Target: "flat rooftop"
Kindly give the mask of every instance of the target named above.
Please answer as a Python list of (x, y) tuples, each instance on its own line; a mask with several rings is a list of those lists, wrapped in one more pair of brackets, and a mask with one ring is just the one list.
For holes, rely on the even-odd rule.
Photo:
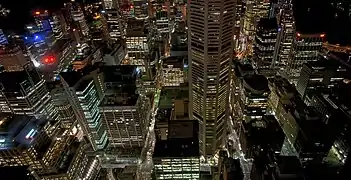
[(132, 65), (119, 65), (115, 66), (103, 66), (99, 69), (104, 75), (104, 81), (107, 82), (112, 82), (119, 83), (117, 82), (124, 83), (135, 83), (136, 78), (138, 74), (138, 70), (136, 66)]
[(33, 117), (21, 115), (1, 114), (0, 125), (0, 150), (3, 149), (9, 149), (19, 147), (28, 147), (35, 141), (36, 137), (39, 133), (47, 121), (48, 120), (42, 119), (37, 119)]
[(29, 87), (31, 86), (30, 82), (30, 78), (31, 76), (31, 81), (33, 81), (33, 83), (37, 83), (39, 82), (41, 78), (40, 76), (35, 69), (32, 69), (28, 70), (28, 72), (24, 70), (25, 71), (8, 72), (4, 72), (0, 73), (0, 82), (4, 87), (4, 92), (16, 92), (20, 91), (21, 87), (20, 84), (21, 84), (25, 87)]
[(253, 92), (257, 92), (262, 93), (268, 91), (269, 91), (268, 85), (268, 81), (266, 77), (262, 75), (259, 75), (256, 74), (252, 75), (246, 75), (244, 78), (244, 84), (245, 88), (247, 88), (251, 90), (253, 90)]
[(168, 131), (168, 135), (167, 140), (157, 140), (155, 146), (154, 157), (195, 157), (199, 156), (199, 152), (198, 133), (199, 128), (198, 121), (194, 120), (173, 120), (169, 122)]
[(176, 68), (183, 68), (184, 66), (184, 57), (180, 56), (169, 56), (171, 57), (164, 58), (163, 61), (163, 66), (166, 66), (171, 65)]
[(136, 92), (137, 89), (135, 85), (128, 85), (118, 88), (118, 87), (114, 89), (107, 89), (105, 93), (105, 96), (101, 102), (100, 106), (135, 106), (139, 97), (139, 93), (138, 95)]

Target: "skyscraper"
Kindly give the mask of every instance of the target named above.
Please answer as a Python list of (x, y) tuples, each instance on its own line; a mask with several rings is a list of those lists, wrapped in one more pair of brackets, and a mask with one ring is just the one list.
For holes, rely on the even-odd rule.
[(277, 34), (277, 22), (275, 18), (260, 18), (262, 19), (258, 22), (256, 32), (253, 49), (254, 51), (254, 62), (255, 68), (257, 68), (259, 73), (268, 77), (273, 76), (274, 76), (276, 72), (275, 69), (275, 61), (274, 56)]
[(196, 1), (189, 1), (189, 12), (188, 16), (189, 28), (189, 48), (190, 72), (189, 85), (190, 83), (190, 100), (192, 104), (190, 109), (191, 119), (195, 119), (199, 121), (199, 133), (200, 153), (203, 155), (209, 155), (214, 153), (214, 150), (221, 145), (223, 138), (227, 107), (228, 103), (229, 63), (232, 58), (233, 50), (234, 23), (235, 19), (236, 0), (211, 0), (207, 1), (201, 0)]
[(113, 40), (117, 40), (119, 38), (124, 37), (125, 33), (124, 32), (124, 24), (122, 23), (122, 19), (121, 14), (119, 11), (119, 5), (118, 0), (103, 0), (103, 6), (105, 10), (107, 23), (109, 31), (110, 38)]

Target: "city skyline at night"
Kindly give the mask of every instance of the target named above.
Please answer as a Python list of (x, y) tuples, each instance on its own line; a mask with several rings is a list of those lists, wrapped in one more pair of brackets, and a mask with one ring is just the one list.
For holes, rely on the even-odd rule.
[(351, 95), (351, 35), (351, 3), (342, 0), (89, 0), (2, 0), (0, 4), (0, 180), (166, 180), (318, 180), (322, 179), (351, 180)]

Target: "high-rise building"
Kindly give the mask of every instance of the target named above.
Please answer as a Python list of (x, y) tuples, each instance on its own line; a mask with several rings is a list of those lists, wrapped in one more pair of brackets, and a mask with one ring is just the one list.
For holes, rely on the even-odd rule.
[(225, 133), (224, 127), (227, 114), (228, 103), (230, 63), (233, 55), (234, 41), (233, 43), (236, 4), (236, 0), (217, 1), (212, 0), (208, 1), (188, 1), (189, 13), (188, 15), (189, 29), (188, 33), (189, 37), (189, 53), (190, 75), (189, 79), (190, 91), (190, 98), (191, 108), (190, 113), (191, 118), (199, 121), (200, 131), (199, 139), (200, 143), (201, 154), (208, 155), (215, 153), (215, 150), (222, 144), (223, 136)]
[(148, 71), (150, 66), (148, 55), (149, 51), (148, 36), (144, 33), (145, 25), (143, 20), (129, 19), (128, 22), (128, 31), (126, 36), (126, 40), (127, 50), (128, 55), (125, 60), (126, 60), (124, 64), (135, 65), (144, 73)]
[(0, 98), (1, 100), (1, 112), (6, 112), (23, 115), (35, 116), (40, 117), (44, 117), (54, 122), (58, 120), (57, 111), (52, 102), (50, 94), (45, 85), (45, 81), (42, 77), (34, 68), (27, 66), (24, 71), (10, 72), (4, 72), (0, 74), (0, 78), (1, 88), (0, 92), (1, 94)]
[(349, 71), (335, 59), (326, 59), (320, 56), (318, 61), (314, 61), (303, 64), (300, 75), (298, 79), (296, 89), (300, 94), (302, 98), (306, 101), (306, 103), (310, 101), (312, 96), (314, 92), (319, 91), (324, 91), (331, 88), (335, 85), (342, 81), (347, 75)]
[(241, 97), (241, 101), (240, 103), (243, 116), (243, 117), (246, 122), (250, 122), (252, 120), (259, 119), (257, 120), (262, 119), (263, 115), (265, 115), (267, 111), (268, 101), (268, 97), (270, 93), (270, 91), (268, 85), (268, 81), (266, 77), (262, 75), (259, 75), (256, 74), (252, 75), (248, 75), (244, 76), (242, 83), (242, 88), (240, 93)]
[(78, 117), (78, 122), (83, 131), (88, 138), (94, 150), (103, 149), (107, 144), (107, 132), (103, 127), (100, 119), (100, 115), (98, 106), (101, 100), (101, 96), (102, 86), (99, 85), (102, 83), (99, 77), (95, 71), (83, 73), (73, 71), (71, 72), (64, 72), (60, 74), (63, 85), (65, 89), (65, 95), (69, 97), (71, 104), (74, 104), (73, 108), (75, 112)]
[(83, 12), (81, 8), (76, 3), (73, 7), (72, 5), (71, 13), (73, 21), (74, 22), (76, 22), (79, 30), (81, 34), (85, 37), (87, 37), (89, 34), (89, 28), (86, 22), (86, 20)]
[(104, 12), (106, 16), (107, 26), (108, 26), (109, 34), (110, 38), (115, 41), (119, 39), (117, 38), (124, 38), (125, 34), (125, 25), (121, 15), (120, 8), (118, 0), (103, 0), (103, 4)]
[(8, 42), (7, 38), (2, 29), (0, 29), (0, 45), (4, 45), (8, 44)]
[(278, 29), (277, 44), (276, 44), (274, 57), (275, 61), (275, 66), (280, 70), (285, 70), (287, 64), (290, 56), (292, 45), (294, 38), (295, 27), (293, 15), (293, 11), (291, 5), (287, 7), (281, 10), (281, 11), (278, 15)]
[(275, 70), (275, 63), (274, 55), (278, 30), (276, 18), (261, 18), (257, 25), (255, 38), (253, 46), (254, 62), (254, 67), (258, 69), (259, 74), (265, 75), (266, 77), (270, 77), (275, 75), (276, 71)]
[(323, 42), (326, 40), (326, 36), (324, 26), (320, 20), (318, 13), (313, 13), (320, 10), (314, 9), (317, 7), (310, 4), (304, 6), (300, 6), (293, 8), (293, 12), (295, 21), (295, 31), (294, 38), (288, 64), (286, 71), (290, 81), (296, 84), (297, 80), (297, 77), (299, 77), (301, 70), (303, 64), (309, 61), (318, 61), (319, 55), (322, 49)]
[(173, 56), (173, 57), (164, 58), (163, 61), (163, 68), (162, 66), (163, 78), (164, 78), (163, 83), (164, 86), (179, 86), (187, 81), (187, 71), (186, 73), (187, 67), (186, 62), (184, 62), (184, 58), (182, 57), (177, 57)]
[(298, 32), (297, 31), (292, 47), (292, 52), (289, 60), (288, 63), (287, 71), (290, 78), (291, 82), (296, 82), (297, 77), (299, 77), (301, 70), (303, 64), (309, 61), (317, 61), (319, 57), (319, 53), (321, 52), (323, 40), (324, 40), (325, 34), (318, 33), (312, 34), (302, 34)]
[(107, 136), (109, 140), (109, 147), (116, 148), (125, 148), (142, 147), (144, 146), (147, 129), (149, 122), (148, 113), (150, 106), (150, 102), (144, 97), (136, 93), (136, 78), (138, 74), (136, 66), (106, 66), (101, 69), (104, 77), (104, 81), (106, 89), (104, 93), (105, 95), (100, 105), (101, 121), (104, 127), (107, 131)]
[(277, 155), (281, 152), (282, 146), (285, 138), (284, 133), (274, 116), (270, 115), (266, 115), (260, 120), (253, 120), (248, 123), (244, 122), (240, 129), (239, 136), (240, 143), (242, 148), (243, 152), (247, 158), (254, 158), (258, 154), (263, 151), (268, 152), (276, 152)]

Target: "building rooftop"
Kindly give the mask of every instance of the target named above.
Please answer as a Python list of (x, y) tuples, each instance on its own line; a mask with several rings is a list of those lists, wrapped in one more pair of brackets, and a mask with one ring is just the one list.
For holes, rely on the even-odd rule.
[(234, 65), (235, 73), (237, 77), (242, 77), (248, 74), (252, 74), (254, 73), (254, 69), (251, 64), (245, 64), (238, 62), (234, 61), (233, 63)]
[(280, 76), (276, 76), (275, 78), (271, 79), (271, 81), (274, 85), (275, 89), (276, 87), (277, 89), (280, 93), (289, 93), (296, 94), (297, 92), (297, 91), (294, 85), (290, 84), (288, 80)]
[(89, 65), (85, 67), (82, 69), (76, 71), (72, 69), (70, 69), (66, 71), (60, 73), (61, 77), (65, 80), (70, 87), (72, 87), (76, 86), (78, 82), (80, 82), (83, 78), (84, 77), (88, 75), (92, 72), (100, 68), (101, 66), (101, 64), (100, 63), (96, 63), (93, 65)]
[(42, 127), (46, 124), (47, 120), (43, 119), (35, 119), (37, 118), (21, 115), (1, 114), (0, 127), (0, 150), (3, 149), (7, 149), (19, 147), (23, 147), (26, 148), (30, 146), (35, 140), (37, 136), (42, 129)]
[(198, 134), (199, 126), (197, 121), (193, 120), (175, 120), (169, 121), (168, 132), (168, 140), (157, 140), (155, 146), (154, 157), (195, 157), (199, 156), (199, 151)]
[(184, 66), (184, 58), (186, 57), (178, 56), (169, 56), (171, 57), (164, 58), (163, 61), (163, 66), (167, 66), (166, 67), (170, 65), (171, 65), (175, 68), (183, 68)]
[(144, 24), (145, 24), (144, 20), (138, 20), (133, 18), (129, 18), (128, 21), (128, 25), (127, 29), (128, 29), (127, 33), (127, 37), (141, 37), (146, 36), (145, 31), (146, 29)]
[(244, 86), (244, 87), (250, 90), (251, 92), (255, 94), (260, 94), (269, 91), (268, 85), (268, 81), (266, 77), (262, 75), (259, 75), (255, 74), (253, 75), (248, 75), (244, 76), (244, 82), (243, 80)]
[(103, 66), (99, 69), (104, 75), (104, 81), (110, 83), (122, 83), (120, 84), (129, 83), (127, 84), (133, 83), (131, 84), (135, 83), (138, 74), (139, 74), (137, 66), (131, 65), (118, 65), (116, 66)]
[(279, 171), (279, 174), (283, 175), (284, 173), (285, 175), (290, 174), (297, 175), (301, 173), (302, 171), (302, 167), (299, 159), (295, 156), (278, 156), (277, 159), (277, 167)]
[(277, 23), (277, 19), (275, 18), (261, 18), (258, 23), (257, 27), (262, 28), (262, 30), (273, 30), (277, 31), (278, 27)]
[(107, 89), (105, 93), (105, 95), (100, 105), (105, 107), (108, 106), (135, 106), (139, 97), (139, 94), (136, 93), (136, 86), (134, 85), (135, 86), (129, 85), (131, 86), (125, 86), (115, 89)]
[(0, 177), (5, 180), (9, 179), (20, 180), (32, 180), (35, 178), (30, 173), (27, 166), (13, 166), (11, 167), (1, 167), (0, 170)]
[(24, 71), (4, 72), (0, 73), (0, 82), (3, 86), (5, 88), (1, 91), (8, 92), (19, 92), (21, 89), (21, 83), (24, 88), (32, 87), (31, 81), (36, 84), (37, 83), (41, 80), (41, 78), (37, 71), (34, 69), (28, 69), (28, 71), (22, 70)]

